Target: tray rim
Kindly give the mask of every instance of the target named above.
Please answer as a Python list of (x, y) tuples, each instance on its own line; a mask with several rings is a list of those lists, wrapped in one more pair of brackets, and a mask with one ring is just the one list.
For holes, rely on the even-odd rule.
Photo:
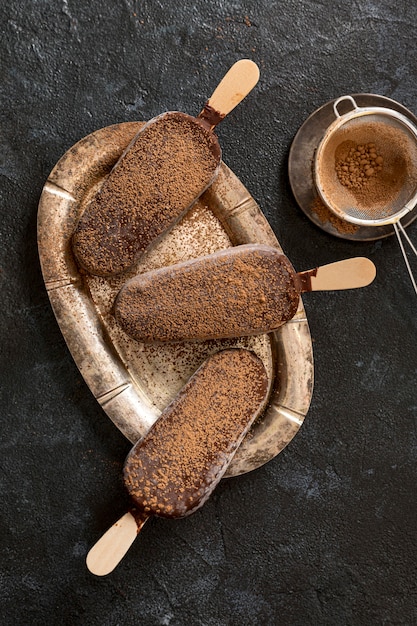
[[(40, 198), (38, 212), (38, 248), (44, 282), (56, 318), (69, 350), (85, 382), (107, 415), (121, 432), (133, 443), (146, 432), (155, 419), (154, 414), (145, 411), (144, 402), (125, 367), (107, 344), (101, 321), (94, 308), (69, 248), (69, 236), (77, 218), (76, 209), (89, 185), (88, 180), (103, 174), (103, 160), (116, 160), (121, 152), (120, 138), (138, 131), (145, 122), (124, 122), (99, 129), (83, 138), (66, 151), (53, 168), (45, 184)], [(276, 456), (291, 441), (302, 425), (311, 403), (314, 380), (314, 369), (312, 343), (302, 298), (295, 318), (268, 336), (280, 355), (278, 366), (280, 376), (279, 385), (274, 381), (269, 402), (262, 417), (240, 447), (225, 476), (235, 476), (256, 469)], [(225, 230), (231, 234), (236, 243), (265, 243), (282, 249), (261, 209), (235, 174), (222, 161), (218, 178), (203, 196)], [(138, 416), (138, 406), (141, 410), (141, 433), (131, 427)], [(294, 363), (301, 363), (304, 368), (291, 377)], [(55, 227), (55, 237), (52, 233), (51, 221)]]

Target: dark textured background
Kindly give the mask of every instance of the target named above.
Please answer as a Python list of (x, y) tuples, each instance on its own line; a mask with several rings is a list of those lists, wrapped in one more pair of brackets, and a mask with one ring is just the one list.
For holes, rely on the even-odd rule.
[[(1, 187), (1, 384), (2, 388), (0, 478), (1, 515), (0, 624), (131, 625), (343, 625), (416, 624), (416, 442), (417, 302), (394, 238), (360, 244), (331, 237), (311, 223), (295, 204), (288, 184), (287, 161), (292, 138), (309, 114), (327, 101), (346, 93), (371, 92), (391, 97), (417, 113), (416, 42), (417, 5), (411, 1), (370, 0), (365, 2), (240, 0), (231, 1), (37, 0), (7, 0), (0, 7), (1, 126), (0, 163)], [(72, 360), (54, 318), (43, 283), (37, 255), (36, 232), (37, 203), (46, 178), (60, 156), (79, 139), (98, 128), (117, 122), (148, 119), (164, 110), (179, 109), (195, 115), (233, 61), (249, 56), (261, 66), (261, 80), (253, 93), (218, 128), (225, 161), (243, 181), (262, 208), (297, 270), (355, 255), (369, 256), (378, 267), (378, 278), (367, 290), (311, 295), (304, 298), (314, 344), (316, 382), (311, 408), (299, 434), (278, 457), (254, 473), (222, 482), (207, 506), (190, 518), (174, 522), (154, 519), (114, 574), (102, 580), (89, 574), (83, 562), (88, 548), (125, 509), (127, 501), (121, 486), (121, 466), (130, 446), (95, 402)], [(408, 229), (417, 242), (417, 222)]]

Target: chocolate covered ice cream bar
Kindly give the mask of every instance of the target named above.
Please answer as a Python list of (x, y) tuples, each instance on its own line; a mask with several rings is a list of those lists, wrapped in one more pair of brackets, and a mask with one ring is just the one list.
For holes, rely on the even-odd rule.
[(265, 403), (268, 387), (267, 375), (263, 363), (253, 352), (243, 349), (229, 349), (217, 353), (208, 359), (192, 377), (172, 403), (162, 414), (142, 440), (135, 445), (126, 460), (124, 470), (124, 482), (137, 510), (146, 515), (154, 515), (173, 518), (189, 515), (204, 504), (225, 472), (242, 440)]
[(90, 273), (105, 276), (119, 273), (131, 266), (139, 255), (170, 226), (177, 221), (213, 181), (217, 174), (221, 156), (220, 146), (215, 135), (203, 121), (179, 112), (169, 112), (157, 117), (143, 127), (105, 181), (97, 194), (86, 208), (77, 225), (72, 240), (73, 250), (79, 264)]
[(133, 448), (126, 459), (124, 467), (124, 482), (132, 501), (132, 508), (109, 529), (90, 550), (87, 556), (87, 566), (92, 573), (102, 576), (110, 573), (121, 560), (150, 516), (177, 518), (187, 516), (200, 508), (212, 493), (230, 464), (240, 444), (254, 422), (264, 409), (267, 402), (270, 383), (263, 362), (252, 351), (236, 348), (221, 351), (210, 356), (194, 374), (172, 402), (163, 412), (148, 432)]
[(118, 323), (129, 336), (139, 341), (147, 343), (226, 338), (252, 335), (272, 331), (293, 317), (297, 310), (300, 291), (297, 275), (287, 257), (273, 247), (256, 244), (248, 244), (220, 251), (213, 254), (137, 275), (124, 285), (118, 295), (115, 305), (115, 313)]
[(218, 173), (221, 160), (221, 149), (213, 128), (249, 93), (259, 78), (259, 69), (251, 60), (241, 60), (231, 67), (197, 118), (181, 112), (167, 112), (156, 117), (142, 127), (104, 181), (100, 189), (87, 205), (78, 222), (72, 237), (72, 248), (78, 264), (89, 273), (104, 276), (118, 274), (130, 268), (146, 249), (160, 238), (164, 232), (175, 224), (214, 181)]
[(159, 343), (239, 337), (272, 332), (293, 318), (297, 311), (301, 292), (321, 290), (349, 289), (368, 285), (375, 278), (375, 266), (369, 259), (361, 257), (347, 259), (300, 273), (296, 273), (287, 257), (276, 248), (260, 244), (245, 244), (170, 266), (140, 274), (126, 282), (118, 294), (115, 304), (115, 316), (122, 329), (135, 340), (146, 343)]

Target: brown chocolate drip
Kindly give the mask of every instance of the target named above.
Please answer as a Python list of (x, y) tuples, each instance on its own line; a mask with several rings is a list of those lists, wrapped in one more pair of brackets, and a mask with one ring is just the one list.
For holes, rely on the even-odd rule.
[(148, 519), (150, 515), (146, 515), (143, 511), (138, 510), (136, 507), (132, 507), (129, 511), (134, 518), (136, 522), (137, 526), (137, 532), (139, 533), (144, 524)]
[(225, 115), (215, 109), (210, 105), (208, 101), (207, 101), (202, 110), (198, 116), (198, 118), (209, 125), (210, 129), (212, 129), (220, 123), (224, 119)]
[(303, 272), (297, 274), (296, 279), (297, 286), (300, 292), (301, 293), (308, 292), (312, 291), (311, 277), (315, 277), (318, 271), (318, 267), (310, 270)]

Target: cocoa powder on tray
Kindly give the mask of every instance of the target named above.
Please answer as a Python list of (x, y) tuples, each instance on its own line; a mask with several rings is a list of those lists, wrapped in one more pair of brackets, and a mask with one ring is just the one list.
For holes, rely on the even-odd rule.
[(354, 234), (359, 228), (358, 226), (340, 218), (334, 213), (324, 204), (319, 196), (317, 196), (311, 205), (311, 210), (323, 224), (329, 223), (341, 234)]

